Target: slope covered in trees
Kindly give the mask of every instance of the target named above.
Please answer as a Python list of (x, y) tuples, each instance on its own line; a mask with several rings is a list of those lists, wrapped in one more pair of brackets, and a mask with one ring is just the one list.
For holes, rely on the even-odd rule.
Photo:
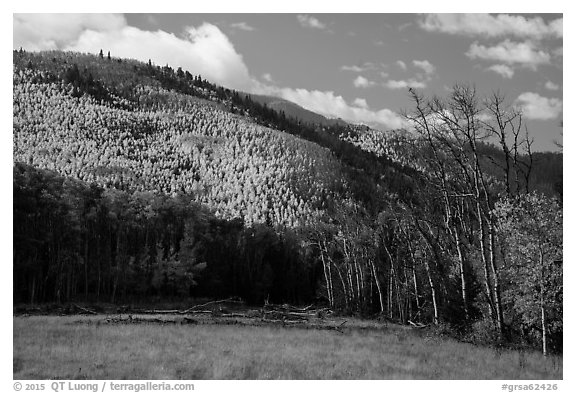
[(317, 145), (256, 124), (197, 99), (180, 93), (167, 91), (160, 87), (139, 86), (131, 95), (136, 104), (110, 94), (110, 101), (99, 100), (87, 94), (76, 97), (73, 84), (42, 83), (49, 79), (40, 71), (25, 68), (14, 72), (14, 159), (41, 168), (55, 170), (64, 175), (125, 190), (154, 191), (169, 194), (179, 192), (193, 194), (196, 200), (210, 206), (219, 216), (228, 218), (241, 217), (249, 224), (266, 222), (276, 225), (294, 226), (315, 216), (336, 193), (345, 193), (345, 184), (340, 177), (340, 165), (328, 150)]
[[(414, 128), (412, 132), (383, 133), (355, 126), (305, 124), (237, 92), (213, 84), (186, 71), (120, 59), (61, 52), (30, 53), (14, 52), (14, 260), (15, 298), (24, 301), (68, 301), (79, 298), (120, 302), (139, 297), (240, 296), (258, 305), (265, 301), (301, 303), (320, 302), (339, 312), (381, 316), (401, 323), (444, 325), (472, 340), (540, 345), (545, 352), (562, 350), (562, 216), (561, 187), (545, 182), (547, 167), (558, 168), (556, 157), (538, 167), (539, 155), (530, 151), (530, 140), (520, 133), (521, 115), (495, 94), (481, 105), (473, 88), (457, 86), (447, 98), (425, 98), (412, 90), (413, 109), (404, 115)], [(493, 146), (484, 144), (487, 134), (498, 141)]]

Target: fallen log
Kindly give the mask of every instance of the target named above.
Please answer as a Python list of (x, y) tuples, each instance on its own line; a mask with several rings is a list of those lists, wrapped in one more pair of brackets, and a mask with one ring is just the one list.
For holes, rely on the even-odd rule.
[(262, 319), (261, 321), (265, 324), (277, 325), (288, 326), (301, 325), (305, 323), (305, 321), (295, 320), (289, 321), (291, 320), (273, 319)]
[(264, 311), (264, 316), (270, 316), (274, 318), (281, 319), (303, 320), (308, 321), (310, 316), (296, 313), (289, 312), (271, 311)]
[(75, 304), (72, 304), (74, 307), (85, 313), (91, 314), (93, 315), (97, 315), (97, 312), (79, 306)]
[(414, 322), (410, 320), (408, 320), (408, 323), (412, 326), (416, 328), (425, 328), (429, 325), (425, 325), (423, 324)]
[(231, 298), (220, 300), (211, 301), (203, 304), (193, 306), (186, 310), (180, 311), (180, 313), (188, 313), (198, 308), (203, 307), (210, 305), (224, 303), (229, 303), (244, 304), (244, 302), (238, 298)]
[(314, 311), (313, 309), (313, 305), (310, 305), (303, 308), (299, 308), (288, 304), (278, 305), (268, 303), (263, 306), (263, 309), (268, 309), (281, 312), (305, 313), (309, 313)]
[(150, 310), (143, 309), (145, 310), (140, 310), (136, 309), (131, 311), (135, 314), (177, 314), (182, 312), (179, 310), (158, 310), (154, 309)]
[(229, 313), (227, 314), (223, 314), (222, 317), (228, 317), (247, 318), (258, 318), (261, 316), (260, 313), (255, 314), (253, 313), (244, 313), (246, 314), (238, 313)]

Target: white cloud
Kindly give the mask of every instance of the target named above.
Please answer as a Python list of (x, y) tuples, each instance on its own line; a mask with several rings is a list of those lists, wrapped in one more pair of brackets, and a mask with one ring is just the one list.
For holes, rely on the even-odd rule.
[(244, 22), (240, 22), (238, 23), (234, 23), (230, 25), (232, 28), (245, 31), (253, 31), (257, 30), (253, 27)]
[(400, 60), (399, 59), (396, 63), (398, 66), (404, 70), (408, 69), (407, 68), (406, 64), (404, 64), (406, 63)]
[(270, 83), (274, 83), (274, 80), (271, 74), (269, 73), (265, 73), (263, 74), (262, 75), (262, 79), (267, 82)]
[(326, 25), (318, 20), (318, 19), (309, 15), (297, 15), (297, 18), (300, 24), (304, 27), (310, 28), (319, 29), (321, 30), (326, 28)]
[(504, 64), (494, 64), (486, 69), (494, 72), (500, 75), (504, 78), (509, 79), (513, 77), (514, 73), (514, 69)]
[(87, 30), (97, 32), (119, 31), (127, 25), (124, 16), (112, 14), (13, 14), (13, 46), (15, 50), (21, 47), (31, 51), (61, 49), (65, 46), (73, 44), (83, 32)]
[(487, 113), (478, 113), (475, 118), (483, 122), (488, 122), (493, 121), (493, 116)]
[(341, 118), (347, 121), (358, 123), (377, 123), (392, 129), (407, 127), (408, 123), (400, 115), (393, 111), (385, 108), (378, 110), (370, 110), (367, 105), (364, 108), (364, 100), (360, 99), (355, 99), (351, 105), (341, 96), (336, 94), (332, 91), (307, 90), (307, 89), (295, 88), (297, 89), (286, 87), (282, 88), (264, 85), (259, 85), (254, 93), (278, 96), (285, 99), (293, 102), (309, 110), (334, 118)]
[(419, 81), (414, 79), (411, 79), (407, 80), (388, 80), (388, 81), (384, 83), (384, 86), (390, 89), (395, 89), (416, 88), (424, 88), (426, 87), (426, 83), (422, 81)]
[(362, 65), (350, 65), (352, 66), (345, 65), (341, 67), (340, 66), (340, 70), (345, 71), (355, 72), (359, 73), (360, 72), (364, 72), (370, 70), (374, 70), (376, 67), (373, 63), (369, 62), (367, 62)]
[(549, 90), (555, 91), (559, 90), (559, 85), (556, 84), (550, 81), (547, 81), (545, 84), (545, 88)]
[(345, 66), (347, 65), (341, 67), (342, 72), (343, 71), (360, 72), (366, 71), (365, 70), (363, 67), (355, 65), (349, 66)]
[(416, 60), (413, 60), (413, 65), (418, 68), (422, 69), (427, 75), (432, 75), (435, 71), (435, 66), (430, 63), (429, 61), (425, 60), (420, 61)]
[(375, 85), (375, 82), (371, 81), (364, 77), (359, 75), (359, 76), (356, 77), (353, 82), (354, 86), (358, 88), (367, 88), (372, 86)]
[(360, 98), (355, 98), (354, 102), (353, 100), (353, 105), (358, 107), (368, 109), (369, 106), (368, 105), (366, 99)]
[(554, 20), (549, 23), (549, 29), (551, 29), (556, 35), (558, 37), (562, 38), (563, 36), (563, 18), (559, 18)]
[(563, 109), (563, 103), (561, 99), (555, 98), (549, 98), (538, 95), (540, 94), (529, 92), (521, 93), (516, 100), (516, 105), (522, 109), (523, 114), (527, 119), (540, 120), (549, 120), (557, 118)]
[(412, 22), (409, 22), (402, 24), (398, 26), (398, 30), (401, 31), (402, 31), (412, 25)]
[(531, 42), (514, 42), (506, 40), (494, 46), (485, 46), (474, 42), (470, 47), (466, 55), (472, 59), (478, 59), (502, 62), (508, 64), (518, 64), (526, 66), (535, 70), (540, 65), (550, 63), (550, 55), (544, 51), (536, 49)]
[(436, 31), (450, 34), (487, 37), (494, 38), (494, 37), (513, 36), (521, 38), (537, 39), (554, 38), (563, 38), (563, 18), (559, 18), (547, 23), (540, 17), (529, 18), (504, 14), (495, 15), (485, 14), (431, 14), (424, 17), (420, 22), (420, 26), (427, 31)]

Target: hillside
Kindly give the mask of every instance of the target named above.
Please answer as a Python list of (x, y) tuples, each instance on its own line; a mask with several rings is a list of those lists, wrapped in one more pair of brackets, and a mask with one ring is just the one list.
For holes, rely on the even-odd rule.
[(340, 164), (327, 149), (285, 133), (256, 124), (248, 118), (232, 114), (208, 101), (152, 85), (137, 85), (132, 92), (130, 102), (107, 91), (108, 100), (98, 100), (93, 96), (76, 94), (73, 87), (51, 82), (45, 71), (27, 68), (16, 69), (14, 76), (14, 160), (104, 186), (133, 191), (153, 191), (171, 194), (180, 192), (194, 195), (195, 200), (213, 209), (218, 216), (228, 218), (243, 217), (247, 224), (268, 222), (275, 225), (295, 226), (315, 217), (337, 193), (344, 196), (346, 185), (340, 174)]

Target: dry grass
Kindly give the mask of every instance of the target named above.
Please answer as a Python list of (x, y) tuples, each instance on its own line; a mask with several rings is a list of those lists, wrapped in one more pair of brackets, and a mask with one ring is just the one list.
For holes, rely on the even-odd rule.
[(103, 316), (89, 317), (36, 316), (38, 317), (14, 317), (14, 379), (82, 379), (354, 379), (562, 379), (562, 359), (558, 357), (543, 358), (540, 354), (512, 351), (500, 351), (447, 340), (421, 338), (409, 328), (394, 327), (384, 330), (351, 330), (345, 333), (322, 330), (289, 329), (278, 327), (204, 325), (171, 325), (135, 324), (117, 325), (77, 323), (91, 317), (93, 322)]

